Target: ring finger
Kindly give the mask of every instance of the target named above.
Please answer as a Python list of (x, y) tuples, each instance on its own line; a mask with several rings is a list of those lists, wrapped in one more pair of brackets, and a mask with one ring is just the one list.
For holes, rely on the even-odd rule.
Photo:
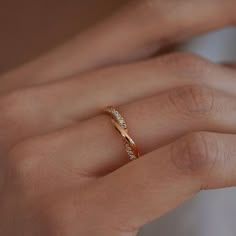
[[(31, 139), (16, 146), (11, 153), (9, 160), (15, 165), (21, 168), (19, 171), (29, 185), (37, 186), (41, 185), (51, 188), (61, 188), (63, 184), (74, 183), (78, 182), (78, 179), (83, 180), (107, 174), (128, 162), (128, 158), (120, 138), (116, 133), (112, 125), (108, 116), (101, 115), (54, 133)], [(208, 131), (222, 133), (236, 133), (236, 111), (235, 96), (226, 94), (226, 93), (200, 86), (186, 86), (181, 88), (176, 89), (133, 103), (122, 106), (119, 109), (124, 116), (127, 122), (131, 136), (134, 138), (143, 155), (162, 146), (171, 142), (181, 136), (187, 133), (197, 131)], [(34, 153), (40, 153), (37, 157)], [(49, 185), (52, 180), (53, 186)], [(54, 184), (55, 180), (58, 184)]]

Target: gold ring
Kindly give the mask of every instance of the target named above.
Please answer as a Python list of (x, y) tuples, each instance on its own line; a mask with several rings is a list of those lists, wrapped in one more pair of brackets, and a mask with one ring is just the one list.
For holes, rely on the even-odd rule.
[(128, 133), (128, 128), (126, 123), (123, 117), (122, 116), (114, 107), (110, 106), (105, 109), (105, 112), (111, 116), (112, 122), (115, 128), (121, 136), (123, 140), (127, 154), (129, 155), (130, 160), (134, 160), (139, 158), (140, 156), (137, 146), (134, 141), (130, 136)]

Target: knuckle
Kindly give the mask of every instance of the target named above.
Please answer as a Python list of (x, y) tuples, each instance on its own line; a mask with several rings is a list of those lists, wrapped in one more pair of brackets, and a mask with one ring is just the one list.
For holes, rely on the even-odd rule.
[(200, 85), (190, 85), (186, 86), (180, 87), (179, 88), (172, 90), (169, 94), (169, 99), (171, 103), (171, 105), (174, 105), (181, 112), (183, 112), (188, 115), (207, 115), (211, 113), (214, 107), (215, 93), (214, 89), (212, 89), (208, 87)]
[(199, 56), (193, 53), (189, 52), (180, 52), (178, 55), (178, 52), (175, 56), (178, 61), (179, 64), (178, 64), (180, 68), (186, 69), (187, 68), (198, 70), (202, 70), (204, 67), (206, 63), (206, 60)]
[(184, 137), (172, 144), (171, 153), (171, 159), (175, 166), (180, 170), (186, 171), (191, 173), (195, 172), (196, 173), (208, 173), (214, 166), (218, 158), (219, 152), (218, 143), (217, 138), (213, 135), (209, 133), (205, 132), (199, 132), (193, 133), (188, 135)]
[(209, 73), (212, 69), (214, 64), (205, 59), (193, 53), (189, 52), (177, 52), (164, 56), (160, 59), (165, 66), (168, 65), (168, 66), (175, 74), (184, 79), (188, 80), (192, 80), (192, 82), (201, 84), (202, 83), (206, 83), (207, 78), (209, 77)]
[(177, 67), (184, 66), (186, 66), (186, 62), (188, 64), (195, 64), (199, 61), (200, 61), (204, 60), (199, 56), (193, 53), (189, 52), (173, 52), (175, 53), (168, 54), (162, 57), (163, 61), (164, 60), (170, 64)]

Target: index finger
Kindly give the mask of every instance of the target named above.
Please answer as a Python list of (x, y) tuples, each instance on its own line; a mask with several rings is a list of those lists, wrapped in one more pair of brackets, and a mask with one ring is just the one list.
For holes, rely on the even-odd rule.
[(64, 78), (74, 74), (79, 73), (112, 64), (122, 63), (150, 56), (163, 46), (171, 42), (180, 41), (198, 34), (228, 25), (233, 25), (236, 21), (235, 13), (236, 5), (236, 0), (230, 0), (225, 1), (219, 0), (185, 0), (181, 1), (177, 0), (136, 0), (130, 2), (112, 16), (94, 27), (79, 35), (74, 39), (59, 48), (29, 64), (20, 68), (12, 73), (6, 74), (2, 79), (1, 92), (18, 86), (41, 83)]

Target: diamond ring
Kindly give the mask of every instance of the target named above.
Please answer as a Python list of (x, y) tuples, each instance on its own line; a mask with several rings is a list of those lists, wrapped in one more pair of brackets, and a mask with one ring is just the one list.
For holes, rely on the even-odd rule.
[(112, 124), (113, 124), (115, 128), (121, 136), (123, 140), (125, 147), (127, 153), (131, 161), (139, 158), (140, 156), (138, 149), (134, 141), (130, 136), (128, 133), (128, 128), (126, 123), (123, 117), (122, 116), (114, 107), (110, 106), (111, 107), (107, 107), (104, 111), (110, 116), (112, 120)]

